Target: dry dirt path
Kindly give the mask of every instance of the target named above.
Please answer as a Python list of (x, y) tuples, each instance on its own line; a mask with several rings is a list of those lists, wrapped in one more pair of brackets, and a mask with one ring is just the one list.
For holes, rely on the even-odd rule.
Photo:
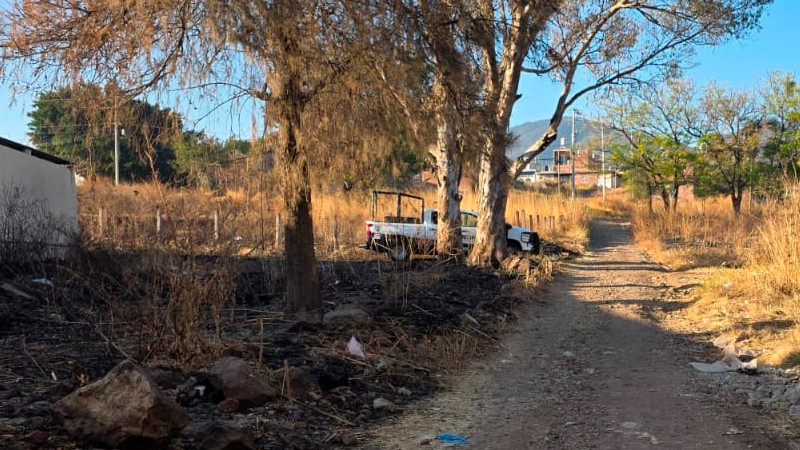
[(469, 449), (650, 449), (778, 449), (793, 448), (793, 444), (771, 430), (766, 418), (740, 401), (722, 398), (710, 388), (713, 375), (695, 373), (687, 363), (702, 356), (702, 346), (661, 329), (652, 318), (653, 311), (675, 309), (686, 302), (670, 301), (693, 286), (691, 276), (667, 273), (634, 246), (627, 222), (614, 219), (596, 219), (591, 226), (591, 249), (586, 255), (565, 265), (563, 273), (539, 293), (541, 301), (530, 307), (514, 331), (507, 334), (498, 352), (476, 364), (465, 378), (456, 383), (451, 391), (419, 404), (394, 423), (381, 427), (366, 449), (441, 448), (440, 441), (424, 442), (439, 431), (469, 436)]

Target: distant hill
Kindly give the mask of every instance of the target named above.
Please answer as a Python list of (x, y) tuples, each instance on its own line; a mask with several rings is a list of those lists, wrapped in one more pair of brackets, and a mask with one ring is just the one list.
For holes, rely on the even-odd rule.
[[(525, 123), (510, 128), (510, 132), (514, 135), (516, 139), (508, 148), (507, 154), (510, 159), (515, 159), (524, 152), (534, 143), (540, 138), (547, 128), (549, 123), (548, 119)], [(542, 159), (552, 159), (553, 155), (553, 150), (561, 145), (562, 139), (565, 139), (566, 146), (571, 146), (572, 118), (571, 116), (565, 116), (558, 129), (558, 138), (538, 157)], [(575, 124), (575, 134), (576, 144), (579, 148), (584, 142), (591, 140), (595, 135), (599, 140), (599, 126), (595, 126), (595, 122), (576, 117)]]

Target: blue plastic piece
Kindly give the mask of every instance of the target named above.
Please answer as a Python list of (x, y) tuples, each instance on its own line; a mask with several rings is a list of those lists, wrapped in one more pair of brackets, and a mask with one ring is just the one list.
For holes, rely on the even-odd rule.
[(455, 434), (442, 433), (438, 433), (436, 438), (440, 440), (444, 443), (447, 443), (455, 445), (463, 445), (468, 443), (468, 439), (466, 436)]

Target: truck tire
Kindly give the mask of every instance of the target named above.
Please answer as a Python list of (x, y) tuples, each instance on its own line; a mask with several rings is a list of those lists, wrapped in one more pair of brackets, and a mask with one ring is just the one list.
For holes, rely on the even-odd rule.
[(396, 261), (402, 261), (409, 260), (411, 256), (411, 247), (409, 243), (406, 239), (399, 238), (391, 240), (388, 246), (387, 252), (391, 260)]
[(531, 248), (530, 253), (536, 255), (540, 254), (541, 248), (541, 242), (540, 237), (538, 233), (534, 232), (531, 237)]
[(522, 248), (520, 243), (514, 240), (511, 240), (507, 241), (507, 250), (506, 252), (508, 256), (511, 256), (522, 252)]

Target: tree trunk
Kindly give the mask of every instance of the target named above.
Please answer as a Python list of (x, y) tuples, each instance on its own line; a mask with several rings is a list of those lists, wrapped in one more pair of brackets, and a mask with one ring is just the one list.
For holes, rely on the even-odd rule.
[(297, 192), (284, 192), (288, 217), (284, 228), (285, 234), (286, 273), (287, 289), (287, 313), (299, 320), (315, 323), (321, 322), (322, 316), (322, 309), (319, 280), (315, 258), (313, 225), (311, 213), (311, 189), (307, 188)]
[(674, 184), (673, 186), (672, 199), (672, 211), (675, 212), (677, 211), (677, 205), (679, 197), (680, 184)]
[(447, 114), (450, 109), (450, 103), (446, 97), (445, 87), (441, 82), (437, 82), (434, 87), (434, 98), (442, 102), (436, 115), (436, 127), (437, 133), (435, 147), (432, 152), (436, 161), (438, 212), (438, 220), (436, 250), (440, 259), (447, 259), (454, 258), (458, 261), (463, 260), (463, 251), (460, 216), (460, 203), (459, 184), (461, 177), (461, 162), (459, 157), (456, 133), (456, 119), (453, 114)]
[(741, 210), (742, 194), (732, 193), (731, 196), (732, 207), (733, 209), (734, 215), (737, 219), (740, 216)]
[(287, 219), (284, 227), (286, 264), (287, 300), (287, 314), (294, 319), (316, 323), (321, 322), (322, 316), (322, 308), (319, 279), (315, 260), (313, 224), (311, 213), (311, 188), (308, 164), (299, 140), (301, 131), (301, 114), (305, 104), (299, 75), (294, 74), (287, 77), (281, 85), (283, 91), (279, 104), (280, 112), (278, 116), (280, 121), (278, 135), (280, 152), (277, 159), (283, 174), (281, 188)]
[(669, 192), (666, 188), (662, 187), (660, 189), (660, 196), (662, 200), (665, 210), (666, 213), (669, 213), (671, 208), (670, 197)]
[(505, 214), (510, 182), (510, 177), (504, 152), (500, 154), (492, 148), (487, 148), (482, 154), (480, 162), (479, 185), (480, 191), (479, 210), (475, 243), (471, 251), (468, 262), (473, 265), (480, 267), (496, 267), (505, 256), (507, 249), (505, 222)]

